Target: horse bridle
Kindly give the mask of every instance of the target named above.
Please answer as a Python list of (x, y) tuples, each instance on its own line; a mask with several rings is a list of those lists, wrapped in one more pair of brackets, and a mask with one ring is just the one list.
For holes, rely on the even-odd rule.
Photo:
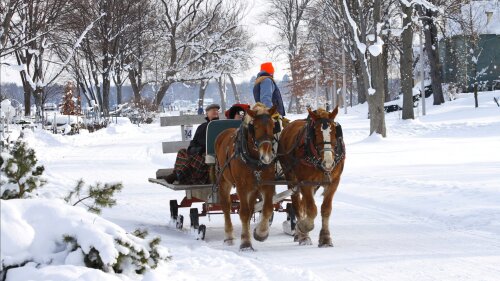
[[(322, 160), (315, 155), (320, 155), (324, 152), (332, 152), (332, 154), (335, 154), (334, 147), (331, 140), (328, 142), (323, 140), (322, 142), (317, 144), (315, 141), (315, 123), (320, 121), (323, 131), (334, 121), (332, 119), (326, 118), (319, 118), (315, 120), (309, 117), (308, 118), (306, 134), (305, 149), (306, 157), (316, 166), (320, 167), (322, 169), (326, 172), (330, 172), (336, 166), (334, 161), (334, 165), (330, 168), (325, 168)], [(310, 150), (311, 145), (316, 150), (316, 154)], [(325, 144), (330, 144), (330, 148), (325, 148)], [(321, 145), (322, 143), (322, 148), (318, 148), (318, 144)]]
[(252, 136), (253, 142), (255, 147), (257, 148), (261, 145), (265, 143), (269, 143), (272, 148), (272, 144), (273, 136), (269, 137), (268, 136), (264, 136), (259, 139), (255, 139), (255, 128), (253, 124), (253, 121), (258, 120), (260, 120), (265, 123), (266, 122), (270, 119), (272, 120), (272, 119), (271, 115), (267, 114), (262, 114), (255, 117), (254, 117), (252, 121), (248, 125), (248, 130)]

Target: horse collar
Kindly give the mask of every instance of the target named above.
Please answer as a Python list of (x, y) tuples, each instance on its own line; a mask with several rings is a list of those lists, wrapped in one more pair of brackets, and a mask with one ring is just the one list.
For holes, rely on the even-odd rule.
[[(321, 118), (314, 121), (308, 116), (307, 121), (305, 128), (303, 132), (304, 146), (304, 158), (301, 160), (310, 166), (316, 167), (325, 173), (331, 172), (336, 166), (344, 157), (345, 153), (345, 146), (343, 140), (341, 125), (335, 122), (336, 136), (336, 143), (334, 147), (334, 162), (333, 166), (331, 170), (327, 170), (323, 167), (321, 158), (320, 153), (318, 149), (314, 143), (315, 134), (314, 129), (314, 123), (318, 121), (322, 123), (323, 130), (324, 130), (330, 121), (326, 118)], [(331, 142), (323, 142), (323, 144), (331, 144)]]
[(254, 169), (261, 169), (266, 167), (271, 164), (266, 165), (251, 156), (249, 151), (247, 139), (248, 139), (248, 129), (244, 128), (243, 123), (238, 130), (237, 132), (236, 141), (235, 153), (240, 156), (240, 159), (246, 164)]

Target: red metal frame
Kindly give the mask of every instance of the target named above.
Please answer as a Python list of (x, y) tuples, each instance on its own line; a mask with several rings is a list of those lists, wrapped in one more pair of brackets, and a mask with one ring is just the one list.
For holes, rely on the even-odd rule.
[[(193, 197), (190, 199), (184, 197), (181, 202), (178, 206), (178, 208), (190, 208), (193, 203), (203, 203), (202, 210), (199, 214), (199, 216), (205, 216), (208, 214), (223, 214), (221, 205), (213, 203), (207, 203), (203, 200)], [(234, 193), (230, 195), (231, 201), (231, 214), (237, 214), (240, 208), (240, 201), (238, 195)], [(290, 199), (285, 199), (273, 205), (274, 211), (281, 212), (286, 212), (286, 208), (283, 208), (282, 202), (291, 201)]]

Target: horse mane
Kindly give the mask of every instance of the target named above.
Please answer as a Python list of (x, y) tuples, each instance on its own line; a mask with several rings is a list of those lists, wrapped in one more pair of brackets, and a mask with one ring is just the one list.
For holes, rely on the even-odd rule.
[[(259, 102), (257, 102), (251, 109), (255, 111), (257, 111), (257, 115), (259, 115), (269, 113), (269, 108), (266, 107), (263, 103)], [(248, 125), (252, 120), (252, 118), (248, 115), (250, 114), (245, 114), (245, 117), (243, 121), (243, 126), (245, 127), (249, 126)]]
[(315, 112), (315, 115), (319, 118), (327, 118), (328, 120), (329, 116), (329, 112), (322, 108), (318, 108)]

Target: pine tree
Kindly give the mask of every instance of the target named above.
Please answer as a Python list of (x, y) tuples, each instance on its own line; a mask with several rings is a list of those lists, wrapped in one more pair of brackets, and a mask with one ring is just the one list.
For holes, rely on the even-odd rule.
[(77, 108), (73, 99), (73, 94), (74, 86), (72, 82), (68, 81), (65, 86), (64, 90), (63, 103), (61, 110), (61, 113), (65, 115), (73, 115), (77, 114)]
[(47, 182), (41, 177), (44, 171), (43, 165), (37, 166), (37, 159), (34, 150), (28, 147), (26, 143), (20, 138), (11, 148), (7, 145), (2, 145), (2, 150), (0, 156), (0, 186), (2, 186), (0, 193), (2, 199), (7, 199), (24, 198), (28, 197), (38, 188), (44, 185)]
[(84, 182), (81, 178), (77, 183), (77, 184), (73, 191), (70, 192), (64, 199), (66, 202), (71, 204), (74, 206), (80, 203), (87, 207), (88, 211), (98, 214), (101, 214), (102, 208), (109, 207), (116, 205), (116, 200), (112, 198), (115, 193), (120, 191), (123, 187), (122, 183), (116, 183), (112, 184), (106, 183), (103, 187), (101, 183), (97, 183), (93, 187), (92, 185), (88, 186), (85, 190), (83, 190)]
[(102, 260), (100, 252), (96, 248), (92, 247), (90, 249), (82, 248), (75, 237), (68, 235), (63, 235), (63, 240), (67, 245), (67, 249), (72, 252), (80, 249), (83, 254), (83, 261), (86, 267), (98, 269), (108, 272), (122, 273), (126, 270), (134, 270), (136, 274), (143, 274), (149, 269), (155, 269), (161, 261), (168, 261), (172, 258), (159, 248), (161, 240), (159, 237), (147, 238), (148, 234), (147, 230), (136, 229), (135, 231), (124, 236), (120, 237), (115, 237), (113, 246), (117, 249), (118, 255), (115, 261), (111, 264), (105, 264)]

